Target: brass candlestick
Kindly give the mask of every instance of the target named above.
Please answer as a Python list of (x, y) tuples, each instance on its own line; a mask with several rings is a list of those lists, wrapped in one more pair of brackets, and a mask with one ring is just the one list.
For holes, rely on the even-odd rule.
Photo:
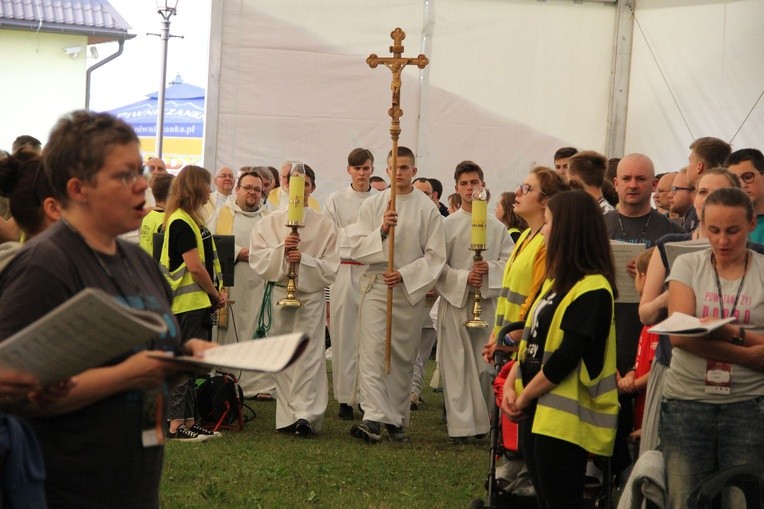
[[(297, 290), (296, 281), (296, 262), (290, 262), (287, 286), (286, 285), (287, 297), (277, 300), (277, 305), (288, 307), (302, 307), (302, 301), (296, 298), (295, 294)], [(287, 226), (292, 229), (292, 234), (299, 236), (298, 229), (304, 226), (298, 222), (292, 221), (288, 221)]]
[[(487, 328), (490, 324), (481, 318), (482, 309), (481, 304), (482, 299), (479, 286), (474, 287), (472, 312), (473, 318), (464, 323), (466, 328)], [(486, 249), (486, 245), (477, 245), (473, 244), (469, 249), (475, 251), (473, 259), (475, 263), (483, 260), (481, 255), (482, 251)]]

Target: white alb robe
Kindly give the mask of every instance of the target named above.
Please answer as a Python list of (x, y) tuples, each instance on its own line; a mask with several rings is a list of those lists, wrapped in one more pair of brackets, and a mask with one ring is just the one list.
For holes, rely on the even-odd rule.
[(401, 273), (403, 281), (394, 288), (391, 357), (391, 374), (385, 372), (385, 345), (387, 288), (381, 276), (387, 269), (389, 239), (381, 240), (380, 227), (391, 195), (388, 189), (366, 200), (360, 209), (358, 229), (367, 233), (357, 239), (351, 251), (352, 258), (369, 266), (361, 279), (362, 298), (359, 320), (359, 399), (364, 411), (364, 419), (385, 423), (400, 427), (408, 424), (410, 409), (410, 394), (413, 370), (421, 335), (422, 316), (425, 312), (425, 295), (434, 286), (445, 261), (445, 243), (441, 215), (431, 200), (416, 188), (408, 194), (397, 196), (396, 205), (398, 220), (395, 230), (395, 269)]
[(330, 320), (329, 329), (332, 345), (332, 373), (334, 397), (340, 403), (354, 405), (357, 401), (358, 317), (361, 297), (360, 286), (360, 278), (366, 267), (353, 260), (351, 254), (353, 227), (357, 221), (360, 207), (366, 199), (378, 192), (372, 188), (366, 192), (359, 192), (349, 186), (331, 194), (324, 203), (323, 212), (331, 218), (338, 229), (338, 249), (341, 263), (335, 282), (330, 288)]
[[(227, 329), (215, 327), (212, 338), (222, 345), (252, 340), (256, 327), (263, 295), (264, 281), (250, 266), (247, 262), (236, 261), (234, 269), (234, 286), (228, 288), (228, 299), (234, 303), (230, 305)], [(212, 234), (233, 234), (235, 243), (234, 252), (236, 257), (243, 247), (249, 247), (251, 234), (258, 221), (268, 213), (261, 207), (255, 212), (244, 211), (231, 199), (219, 210), (207, 224)], [(235, 372), (246, 398), (262, 393), (271, 393), (275, 388), (275, 381), (272, 373), (260, 373), (249, 371)], [(224, 208), (233, 214), (233, 232), (218, 232), (218, 218)]]
[[(444, 219), (447, 261), (435, 287), (441, 297), (439, 305), (437, 325), (439, 342), (437, 353), (437, 358), (443, 386), (447, 417), (448, 434), (452, 437), (461, 437), (489, 433), (489, 411), (492, 394), (490, 365), (482, 359), (482, 350), (492, 330), (490, 326), (485, 328), (465, 328), (465, 322), (472, 318), (473, 289), (467, 282), (468, 275), (472, 268), (474, 252), (469, 249), (471, 244), (471, 214), (460, 209)], [(489, 266), (488, 276), (483, 278), (481, 293), (482, 319), (489, 321), (494, 317), (497, 298), (500, 292), (504, 268), (511, 253), (514, 244), (505, 226), (490, 214), (487, 219), (486, 250), (480, 254)]]
[(333, 283), (339, 267), (339, 258), (336, 245), (336, 230), (330, 218), (305, 207), (303, 228), (299, 228), (301, 260), (297, 268), (297, 287), (296, 298), (302, 301), (302, 308), (277, 306), (278, 299), (285, 298), (289, 267), (285, 257), (284, 239), (292, 231), (287, 225), (287, 210), (278, 210), (264, 217), (252, 232), (250, 246), (250, 265), (264, 280), (274, 282), (271, 305), (273, 322), (268, 336), (298, 332), (306, 332), (310, 338), (307, 348), (299, 359), (289, 367), (275, 375), (277, 407), (276, 416), (276, 428), (285, 428), (300, 419), (308, 420), (315, 431), (320, 431), (328, 401), (328, 382), (326, 367), (324, 342), (325, 332), (325, 309), (324, 288)]

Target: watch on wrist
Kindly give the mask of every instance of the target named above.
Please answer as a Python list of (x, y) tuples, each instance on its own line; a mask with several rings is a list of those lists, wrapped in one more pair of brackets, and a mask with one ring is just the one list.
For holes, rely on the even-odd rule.
[(381, 238), (383, 241), (388, 237), (389, 233), (386, 233), (380, 226), (380, 230)]
[(731, 339), (731, 343), (735, 345), (741, 346), (744, 345), (745, 337), (745, 331), (746, 330), (739, 326), (737, 335)]

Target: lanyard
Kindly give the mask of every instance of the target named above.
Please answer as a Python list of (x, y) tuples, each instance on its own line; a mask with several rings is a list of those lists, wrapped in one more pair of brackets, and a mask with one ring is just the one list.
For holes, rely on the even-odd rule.
[[(717, 288), (719, 296), (720, 318), (725, 318), (724, 311), (724, 296), (722, 292), (721, 284), (719, 274), (715, 262), (715, 257), (712, 251), (711, 256), (711, 261), (715, 276)], [(735, 312), (747, 272), (749, 257), (749, 252), (747, 249), (744, 264), (744, 272), (741, 278), (733, 304), (733, 306), (728, 316), (733, 316)]]
[[(62, 219), (65, 225), (69, 227), (83, 243), (92, 255), (117, 291), (126, 305), (133, 307), (126, 293), (99, 253), (89, 245), (80, 232), (67, 221)], [(127, 277), (133, 284), (136, 295), (140, 302), (140, 307), (137, 309), (148, 309), (145, 298), (138, 283), (139, 279), (135, 276), (119, 243), (116, 243), (117, 253), (121, 262), (125, 269)]]
[[(645, 238), (646, 234), (650, 221), (652, 217), (652, 213), (649, 213), (646, 222), (645, 222), (641, 233), (639, 239), (635, 242), (640, 243), (645, 243)], [(630, 240), (625, 231), (623, 223), (622, 224), (621, 214), (617, 212), (617, 216), (623, 238), (626, 242), (630, 241)]]

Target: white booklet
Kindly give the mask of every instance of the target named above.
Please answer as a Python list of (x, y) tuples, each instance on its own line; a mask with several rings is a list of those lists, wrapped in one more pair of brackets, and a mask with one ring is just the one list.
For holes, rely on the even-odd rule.
[(117, 301), (114, 297), (99, 289), (86, 288), (31, 324), (0, 343), (0, 367), (27, 372), (36, 376), (43, 385), (61, 381), (86, 370), (103, 364), (162, 334), (168, 329), (161, 316), (155, 312), (131, 308)]
[(668, 334), (682, 336), (689, 336), (694, 337), (699, 336), (703, 336), (719, 328), (725, 324), (736, 321), (736, 317), (733, 316), (722, 319), (704, 319), (702, 322), (699, 318), (679, 312), (674, 312), (670, 317), (649, 329), (649, 333), (660, 334)]
[(306, 348), (309, 338), (306, 334), (300, 333), (287, 334), (220, 346), (203, 351), (203, 357), (181, 356), (173, 357), (164, 352), (156, 352), (149, 355), (171, 362), (185, 363), (191, 367), (222, 368), (236, 370), (271, 372), (281, 371), (296, 361)]
[(610, 241), (613, 255), (616, 283), (619, 295), (617, 302), (622, 303), (639, 303), (640, 297), (635, 287), (634, 278), (627, 272), (627, 263), (635, 258), (646, 249), (646, 243), (631, 243), (614, 240)]
[(669, 263), (669, 267), (673, 267), (675, 261), (677, 257), (683, 254), (689, 253), (710, 248), (709, 247), (709, 243), (707, 239), (697, 239), (678, 242), (669, 242), (665, 243), (665, 249), (667, 257)]

